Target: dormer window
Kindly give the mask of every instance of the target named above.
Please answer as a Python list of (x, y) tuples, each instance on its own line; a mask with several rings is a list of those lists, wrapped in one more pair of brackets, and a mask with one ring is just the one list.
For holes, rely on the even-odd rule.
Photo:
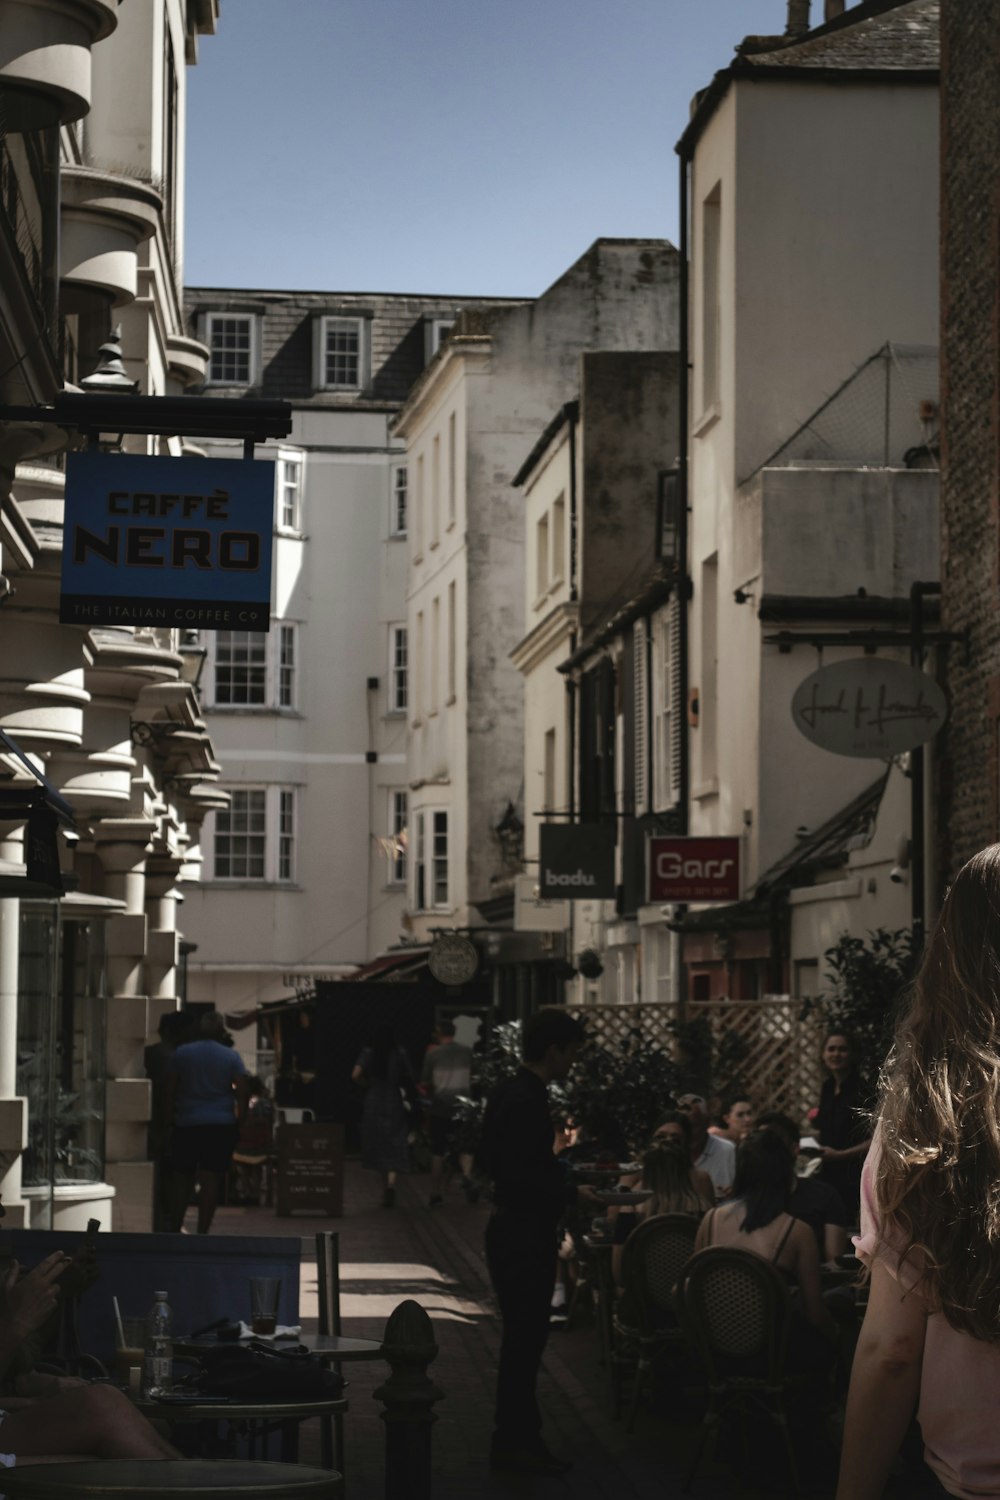
[(205, 340), (211, 351), (206, 383), (215, 385), (250, 386), (256, 382), (257, 362), (257, 320), (253, 314), (220, 313), (207, 313), (205, 323)]
[(367, 385), (369, 378), (370, 354), (369, 326), (367, 318), (336, 315), (318, 317), (316, 328), (316, 387), (323, 390), (360, 391)]
[(452, 317), (427, 318), (425, 325), (425, 361), (429, 363), (451, 331), (456, 319)]

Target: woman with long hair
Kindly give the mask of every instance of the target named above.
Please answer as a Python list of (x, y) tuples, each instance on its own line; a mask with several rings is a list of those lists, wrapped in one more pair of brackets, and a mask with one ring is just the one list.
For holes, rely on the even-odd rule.
[(871, 1105), (869, 1090), (858, 1072), (855, 1043), (843, 1030), (834, 1029), (827, 1033), (821, 1051), (821, 1060), (827, 1075), (822, 1086), (816, 1123), (822, 1154), (822, 1176), (841, 1196), (852, 1215), (858, 1212), (862, 1164), (871, 1143), (867, 1115)]
[(638, 1223), (647, 1218), (668, 1213), (681, 1213), (701, 1216), (714, 1202), (714, 1188), (708, 1175), (692, 1167), (690, 1161), (691, 1128), (687, 1118), (678, 1112), (671, 1112), (661, 1119), (643, 1156), (642, 1172), (636, 1184), (651, 1193), (651, 1197), (639, 1205), (635, 1213), (620, 1211), (614, 1221), (614, 1245), (612, 1251), (612, 1270), (615, 1281), (620, 1283), (623, 1248), (628, 1236)]
[(857, 1253), (871, 1270), (868, 1308), (855, 1355), (848, 1402), (838, 1500), (876, 1500), (916, 1407), (927, 1463), (948, 1496), (1000, 1497), (1000, 1054), (1000, 845), (991, 845), (972, 858), (959, 872), (946, 898), (900, 1022), (883, 1077), (873, 1144), (864, 1168)]
[(412, 1067), (392, 1027), (382, 1027), (359, 1056), (352, 1072), (352, 1080), (365, 1088), (361, 1127), (362, 1166), (380, 1173), (383, 1184), (383, 1207), (394, 1207), (397, 1174), (409, 1169), (409, 1136), (411, 1121), (404, 1104), (404, 1088), (414, 1087)]
[(749, 1251), (772, 1263), (798, 1291), (789, 1339), (789, 1367), (799, 1370), (819, 1372), (831, 1367), (839, 1338), (836, 1323), (822, 1301), (819, 1254), (815, 1237), (807, 1224), (793, 1217), (787, 1209), (795, 1181), (794, 1163), (785, 1144), (769, 1130), (750, 1135), (737, 1149), (736, 1170), (731, 1200), (712, 1209), (702, 1219), (695, 1242), (695, 1252), (717, 1245)]

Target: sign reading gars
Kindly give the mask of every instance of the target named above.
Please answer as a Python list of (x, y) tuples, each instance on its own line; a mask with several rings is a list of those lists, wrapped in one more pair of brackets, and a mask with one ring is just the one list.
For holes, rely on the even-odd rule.
[(670, 903), (736, 901), (740, 898), (740, 839), (736, 837), (682, 837), (650, 836), (647, 845), (647, 888), (649, 903)]
[(269, 627), (275, 466), (271, 462), (84, 453), (71, 454), (67, 461), (65, 516), (60, 622), (81, 625), (126, 625), (267, 631)]

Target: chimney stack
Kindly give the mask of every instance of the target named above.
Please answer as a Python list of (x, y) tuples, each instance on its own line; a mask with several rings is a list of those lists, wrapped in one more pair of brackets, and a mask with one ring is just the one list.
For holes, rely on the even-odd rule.
[(846, 6), (845, 0), (825, 0), (824, 11), (824, 21), (828, 22), (839, 17), (844, 14)]
[(791, 40), (808, 34), (809, 28), (810, 0), (788, 0), (787, 22), (785, 36)]

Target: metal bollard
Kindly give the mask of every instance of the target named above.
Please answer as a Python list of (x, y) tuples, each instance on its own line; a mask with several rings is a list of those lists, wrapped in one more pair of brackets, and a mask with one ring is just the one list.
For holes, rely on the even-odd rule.
[(383, 1354), (391, 1369), (389, 1377), (373, 1394), (384, 1406), (382, 1418), (386, 1425), (385, 1472), (385, 1500), (431, 1500), (431, 1429), (437, 1418), (431, 1408), (444, 1394), (430, 1379), (426, 1370), (438, 1353), (430, 1317), (415, 1300), (406, 1300), (398, 1305), (387, 1321), (383, 1343)]

